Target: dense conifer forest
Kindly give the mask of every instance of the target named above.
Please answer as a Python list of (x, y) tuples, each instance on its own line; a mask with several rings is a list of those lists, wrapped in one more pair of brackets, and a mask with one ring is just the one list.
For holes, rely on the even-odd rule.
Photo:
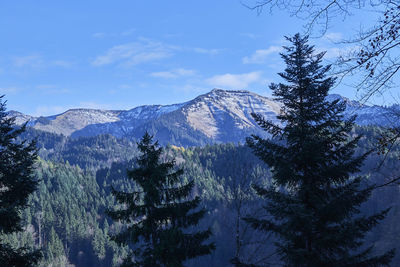
[[(117, 266), (129, 251), (111, 241), (109, 236), (122, 230), (123, 225), (112, 221), (104, 212), (116, 204), (111, 192), (111, 186), (117, 189), (134, 190), (132, 184), (127, 178), (127, 170), (135, 167), (134, 158), (139, 154), (135, 142), (116, 138), (110, 135), (73, 139), (29, 129), (22, 138), (36, 137), (40, 156), (35, 173), (40, 180), (38, 190), (29, 198), (29, 207), (22, 212), (23, 221), (26, 226), (24, 232), (7, 236), (7, 240), (11, 245), (19, 246), (42, 247), (44, 256), (39, 266), (64, 266), (71, 264), (78, 266)], [(237, 255), (246, 260), (273, 263), (278, 261), (272, 253), (274, 237), (254, 233), (250, 227), (236, 219), (249, 215), (261, 215), (260, 202), (257, 195), (251, 187), (252, 182), (267, 185), (270, 181), (269, 169), (244, 144), (215, 144), (202, 147), (184, 148), (171, 145), (166, 147), (163, 155), (163, 159), (176, 158), (177, 168), (183, 168), (182, 181), (194, 180), (193, 196), (201, 196), (202, 204), (208, 211), (198, 228), (210, 226), (213, 234), (210, 240), (215, 242), (216, 249), (213, 254), (190, 261), (188, 266), (229, 266), (231, 259)], [(362, 206), (363, 213), (370, 214), (387, 207), (392, 207), (386, 219), (367, 236), (367, 243), (374, 244), (376, 253), (392, 248), (400, 249), (398, 233), (400, 229), (398, 222), (400, 217), (398, 185), (382, 187), (374, 191), (370, 200)], [(400, 165), (400, 148), (396, 146), (385, 156), (374, 153), (368, 157), (362, 169), (362, 173), (368, 175), (369, 183), (383, 184), (390, 178), (396, 176)], [(364, 134), (355, 153), (360, 154), (376, 146), (377, 141), (384, 129), (373, 127), (355, 127), (353, 134)], [(237, 246), (236, 233), (240, 235), (240, 250)], [(400, 257), (396, 256), (393, 261), (394, 266), (400, 262)], [(256, 255), (270, 255), (267, 259)]]

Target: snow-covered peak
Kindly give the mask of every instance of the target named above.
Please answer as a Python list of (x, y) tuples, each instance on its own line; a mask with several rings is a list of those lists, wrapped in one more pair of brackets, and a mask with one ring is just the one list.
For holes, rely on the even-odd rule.
[(15, 122), (17, 125), (21, 125), (27, 122), (29, 126), (29, 122), (37, 118), (34, 117), (29, 115), (27, 115), (17, 111), (11, 110), (7, 112), (8, 113), (7, 116), (9, 117), (13, 117), (15, 118)]
[(337, 100), (338, 100), (341, 102), (345, 102), (346, 104), (346, 106), (356, 108), (365, 108), (369, 107), (369, 106), (358, 101), (352, 100), (348, 98), (342, 96), (338, 94), (330, 94), (326, 97), (326, 101), (327, 100), (331, 102)]
[(65, 135), (67, 136), (78, 130), (82, 129), (88, 125), (97, 124), (102, 124), (107, 123), (114, 122), (119, 120), (118, 116), (120, 113), (120, 111), (105, 110), (89, 109), (70, 109), (63, 113), (57, 115), (37, 118), (34, 124), (34, 128), (45, 131), (47, 131)]
[(134, 108), (130, 110), (121, 112), (120, 116), (118, 116), (122, 119), (130, 120), (135, 119), (153, 119), (158, 117), (163, 114), (175, 111), (185, 105), (187, 103), (181, 103), (183, 104), (161, 105), (153, 105), (141, 106)]
[(190, 102), (192, 103), (184, 108), (185, 114), (191, 127), (204, 133), (211, 138), (216, 138), (224, 129), (220, 126), (230, 124), (230, 127), (235, 127), (239, 129), (250, 128), (255, 126), (255, 123), (251, 115), (253, 113), (259, 113), (272, 120), (276, 120), (276, 116), (280, 111), (280, 104), (270, 99), (248, 91), (240, 90), (230, 91), (219, 89), (215, 89), (208, 93), (203, 95), (202, 95)]
[[(213, 89), (213, 90), (194, 99), (184, 103), (169, 105), (153, 105), (141, 106), (128, 110), (119, 111), (86, 109), (73, 109), (57, 115), (37, 118), (13, 111), (9, 114), (15, 116), (18, 125), (28, 121), (30, 125), (37, 129), (66, 135), (83, 136), (109, 133), (119, 137), (139, 136), (148, 125), (160, 125), (163, 129), (152, 129), (157, 132), (159, 130), (166, 134), (170, 131), (185, 133), (191, 132), (219, 142), (229, 142), (243, 140), (245, 136), (261, 130), (255, 122), (251, 114), (255, 113), (263, 115), (266, 119), (279, 123), (276, 117), (281, 111), (282, 104), (271, 98), (266, 97), (244, 90), (233, 90)], [(345, 117), (357, 115), (356, 123), (360, 125), (375, 125), (386, 126), (396, 124), (400, 115), (400, 108), (396, 106), (389, 107), (369, 106), (333, 93), (327, 97), (327, 101), (333, 101), (338, 99), (346, 104)], [(152, 123), (158, 119), (164, 120), (159, 124)]]

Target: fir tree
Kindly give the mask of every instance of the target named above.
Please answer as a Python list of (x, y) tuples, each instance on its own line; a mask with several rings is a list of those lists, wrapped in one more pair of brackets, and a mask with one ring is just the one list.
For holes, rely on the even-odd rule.
[(262, 128), (271, 134), (273, 138), (266, 139), (256, 136), (247, 139), (248, 144), (257, 156), (265, 162), (271, 169), (273, 177), (273, 185), (269, 187), (254, 186), (258, 195), (266, 199), (265, 209), (269, 215), (267, 218), (249, 218), (245, 220), (258, 230), (274, 233), (277, 237), (276, 246), (277, 252), (285, 266), (388, 266), (395, 251), (390, 251), (379, 256), (373, 255), (372, 246), (368, 247), (363, 243), (364, 236), (385, 217), (389, 209), (368, 216), (360, 214), (359, 206), (370, 198), (372, 187), (362, 187), (363, 177), (353, 175), (359, 172), (363, 162), (369, 153), (355, 156), (355, 147), (362, 136), (352, 137), (351, 133), (355, 118), (344, 120), (343, 113), (346, 104), (337, 100), (330, 102), (326, 99), (329, 90), (334, 84), (335, 78), (325, 76), (331, 67), (320, 65), (324, 53), (314, 54), (314, 47), (307, 44), (308, 38), (297, 35), (287, 39), (292, 45), (283, 49), (287, 52), (281, 55), (287, 65), (285, 71), (279, 74), (288, 84), (272, 84), (270, 88), (277, 100), (284, 104), (278, 118), (282, 123), (278, 125), (264, 119), (261, 115), (254, 114), (253, 117)]
[(128, 176), (136, 185), (140, 191), (130, 192), (123, 192), (113, 189), (112, 193), (118, 202), (122, 205), (121, 209), (108, 212), (113, 220), (120, 220), (126, 224), (126, 228), (119, 234), (112, 236), (113, 240), (120, 244), (128, 245), (132, 249), (128, 257), (124, 259), (123, 266), (172, 266), (176, 267), (183, 266), (183, 261), (200, 256), (210, 254), (214, 248), (214, 244), (202, 244), (211, 234), (210, 230), (188, 233), (185, 229), (195, 226), (205, 214), (205, 209), (197, 209), (201, 201), (198, 196), (191, 200), (187, 200), (194, 185), (193, 181), (182, 185), (180, 180), (183, 170), (172, 171), (176, 161), (159, 162), (163, 149), (158, 146), (158, 142), (152, 143), (152, 137), (147, 132), (138, 144), (139, 149), (142, 154), (137, 160), (138, 167), (128, 172)]
[(36, 263), (41, 257), (41, 253), (38, 251), (31, 252), (29, 248), (15, 248), (7, 244), (4, 239), (5, 235), (22, 231), (21, 212), (27, 205), (29, 195), (36, 190), (38, 181), (32, 174), (37, 154), (35, 142), (28, 143), (25, 141), (20, 142), (16, 140), (25, 130), (25, 125), (19, 128), (15, 126), (15, 118), (7, 116), (6, 107), (5, 102), (2, 101), (3, 96), (0, 96), (0, 262), (5, 266), (30, 266)]

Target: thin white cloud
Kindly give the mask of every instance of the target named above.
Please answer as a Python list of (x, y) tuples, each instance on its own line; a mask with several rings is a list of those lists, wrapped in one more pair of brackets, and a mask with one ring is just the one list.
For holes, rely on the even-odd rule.
[(321, 48), (317, 48), (316, 51), (317, 53), (322, 52), (326, 52), (324, 58), (324, 59), (328, 60), (335, 59), (342, 56), (346, 56), (350, 54), (359, 49), (359, 46), (349, 46), (347, 47), (339, 47)]
[(190, 49), (197, 53), (203, 54), (214, 55), (218, 54), (221, 51), (218, 49), (210, 49), (195, 47), (197, 48), (194, 48)]
[(255, 39), (259, 37), (260, 36), (252, 33), (241, 33), (240, 36), (246, 37), (251, 39)]
[(53, 60), (55, 61), (51, 61), (50, 64), (51, 65), (57, 66), (60, 67), (68, 68), (72, 66), (73, 64), (72, 62), (64, 60)]
[(22, 56), (14, 57), (12, 60), (12, 65), (17, 68), (26, 68), (37, 69), (49, 67), (60, 67), (67, 68), (72, 66), (73, 64), (72, 62), (64, 60), (50, 60), (46, 59), (42, 56), (37, 54), (32, 54), (34, 55)]
[(172, 38), (181, 37), (182, 35), (182, 33), (166, 33), (168, 34), (163, 34), (163, 37), (168, 38)]
[(133, 34), (136, 30), (137, 29), (131, 28), (127, 30), (126, 30), (121, 33), (122, 36), (129, 36)]
[(13, 94), (17, 93), (21, 91), (21, 88), (17, 87), (0, 87), (0, 96), (2, 95)]
[(46, 89), (44, 90), (49, 89), (53, 89), (57, 88), (57, 86), (53, 84), (40, 84), (35, 87), (38, 89)]
[(106, 37), (106, 33), (102, 32), (96, 32), (98, 33), (93, 33), (92, 36), (94, 38), (102, 38)]
[(330, 33), (326, 33), (323, 37), (323, 39), (328, 41), (335, 42), (339, 42), (343, 40), (343, 34), (339, 32), (328, 32)]
[(174, 47), (165, 45), (161, 42), (157, 42), (146, 39), (142, 39), (138, 42), (135, 42), (126, 44), (118, 45), (111, 48), (105, 53), (97, 57), (92, 63), (92, 65), (97, 66), (102, 66), (116, 63), (128, 66), (140, 64), (158, 60), (170, 57), (173, 55)]
[(206, 80), (207, 83), (214, 87), (221, 87), (229, 89), (242, 89), (247, 88), (250, 84), (263, 81), (262, 76), (260, 71), (255, 71), (257, 72), (253, 72), (241, 74), (234, 74), (228, 73), (220, 75), (216, 75)]
[(270, 46), (269, 48), (265, 49), (256, 50), (251, 56), (247, 56), (242, 59), (242, 62), (245, 64), (262, 64), (266, 62), (269, 56), (273, 54), (277, 54), (283, 50), (284, 49), (280, 46)]
[(177, 68), (179, 69), (174, 69), (169, 71), (155, 72), (151, 73), (150, 76), (154, 77), (170, 79), (170, 78), (174, 78), (191, 76), (195, 75), (195, 71), (193, 70), (186, 69), (182, 68)]
[(113, 64), (117, 64), (127, 66), (136, 65), (160, 60), (171, 57), (177, 52), (191, 52), (212, 55), (218, 54), (221, 50), (196, 47), (185, 47), (172, 45), (142, 37), (139, 37), (136, 42), (129, 43), (113, 46), (104, 53), (96, 57), (92, 62), (92, 66), (103, 66)]
[(40, 84), (35, 87), (40, 90), (42, 93), (47, 94), (67, 94), (71, 93), (72, 91), (68, 89), (63, 88), (59, 88), (57, 85), (51, 84)]
[(132, 35), (136, 30), (137, 29), (131, 28), (126, 30), (125, 30), (121, 32), (115, 33), (98, 32), (91, 34), (92, 38), (100, 39), (108, 37), (120, 37), (120, 36), (124, 37)]
[(72, 91), (68, 89), (62, 88), (58, 88), (56, 89), (49, 89), (44, 91), (45, 94), (57, 95), (60, 94), (68, 94), (72, 93)]
[(127, 84), (123, 84), (119, 85), (119, 88), (122, 89), (128, 89), (132, 88), (132, 86)]
[(42, 57), (38, 55), (30, 55), (28, 56), (24, 56), (14, 57), (12, 62), (15, 67), (31, 67), (35, 68), (42, 67), (44, 63)]

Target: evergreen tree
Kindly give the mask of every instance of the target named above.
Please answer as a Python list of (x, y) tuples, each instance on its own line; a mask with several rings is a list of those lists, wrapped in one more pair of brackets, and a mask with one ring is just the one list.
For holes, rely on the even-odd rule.
[(210, 254), (214, 248), (214, 244), (203, 244), (203, 242), (211, 236), (211, 230), (188, 233), (183, 230), (195, 226), (204, 215), (206, 211), (203, 209), (197, 210), (201, 200), (198, 196), (191, 200), (187, 200), (194, 185), (193, 181), (183, 185), (180, 180), (183, 170), (172, 171), (176, 162), (172, 160), (161, 163), (160, 159), (163, 149), (158, 146), (158, 142), (152, 143), (152, 137), (146, 132), (137, 146), (142, 154), (137, 160), (138, 167), (127, 172), (129, 177), (141, 191), (129, 192), (117, 191), (113, 189), (112, 193), (122, 206), (120, 209), (108, 212), (113, 220), (126, 222), (126, 227), (121, 233), (111, 236), (113, 240), (120, 244), (128, 245), (132, 249), (128, 257), (124, 259), (123, 266), (172, 266), (176, 267), (183, 266), (183, 261), (200, 256)]
[(268, 187), (254, 186), (257, 193), (267, 200), (265, 208), (269, 215), (267, 218), (249, 218), (245, 220), (258, 230), (274, 233), (277, 237), (276, 246), (277, 252), (286, 266), (388, 266), (395, 252), (393, 250), (378, 256), (372, 254), (372, 246), (366, 247), (363, 243), (364, 235), (385, 217), (389, 209), (369, 216), (360, 214), (360, 205), (369, 199), (372, 188), (362, 186), (363, 177), (359, 176), (353, 177), (359, 170), (368, 153), (356, 156), (355, 149), (361, 136), (353, 138), (351, 134), (355, 118), (344, 120), (343, 113), (346, 104), (337, 100), (330, 103), (327, 99), (328, 91), (334, 84), (335, 78), (325, 76), (331, 67), (320, 65), (324, 53), (314, 54), (314, 47), (307, 44), (308, 38), (297, 35), (287, 39), (292, 45), (284, 48), (287, 52), (281, 55), (287, 65), (285, 71), (279, 74), (288, 84), (272, 84), (270, 88), (277, 100), (284, 104), (278, 118), (282, 123), (278, 125), (264, 119), (261, 115), (253, 114), (254, 118), (261, 127), (274, 137), (267, 140), (254, 135), (246, 141), (257, 156), (271, 168), (274, 186)]
[(3, 96), (0, 96), (0, 262), (5, 266), (30, 266), (38, 261), (41, 255), (39, 251), (30, 252), (28, 248), (15, 248), (6, 243), (4, 239), (5, 235), (17, 232), (22, 231), (21, 213), (22, 209), (26, 207), (29, 195), (36, 190), (38, 181), (32, 174), (35, 161), (37, 157), (37, 152), (35, 142), (26, 143), (26, 141), (18, 142), (17, 139), (25, 130), (25, 126), (19, 128), (14, 125), (15, 118), (9, 117), (7, 115), (5, 102), (2, 101)]

